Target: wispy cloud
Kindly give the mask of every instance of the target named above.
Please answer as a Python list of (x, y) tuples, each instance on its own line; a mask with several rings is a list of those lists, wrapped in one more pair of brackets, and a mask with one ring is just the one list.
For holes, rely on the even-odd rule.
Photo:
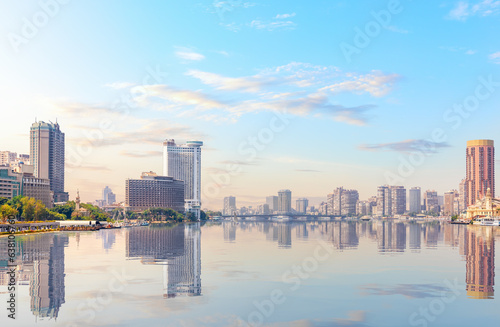
[(500, 9), (500, 1), (496, 0), (483, 0), (478, 2), (460, 1), (455, 5), (453, 9), (449, 12), (447, 18), (454, 20), (464, 21), (473, 16), (486, 16), (493, 15), (498, 13)]
[(192, 50), (188, 48), (181, 47), (177, 47), (177, 51), (175, 53), (176, 56), (181, 59), (191, 61), (200, 61), (206, 58), (205, 57), (205, 56)]
[(246, 77), (233, 78), (229, 77), (225, 77), (218, 74), (196, 70), (189, 70), (186, 75), (199, 79), (203, 83), (214, 87), (220, 90), (235, 90), (247, 92), (258, 92), (264, 87), (271, 84), (275, 83), (276, 79), (271, 77), (256, 76)]
[(65, 166), (70, 169), (75, 169), (93, 171), (102, 171), (106, 172), (107, 171), (111, 171), (111, 169), (105, 166), (100, 165), (86, 164), (74, 165), (68, 162), (66, 162)]
[(255, 28), (259, 30), (266, 30), (271, 31), (279, 29), (286, 30), (290, 30), (295, 28), (296, 24), (292, 21), (282, 21), (282, 20), (266, 22), (259, 20), (253, 20), (249, 25), (250, 27)]
[(439, 149), (446, 148), (450, 146), (447, 142), (436, 142), (420, 139), (410, 139), (404, 141), (391, 143), (373, 144), (368, 144), (358, 146), (361, 150), (372, 151), (392, 151), (406, 153), (418, 152), (427, 153), (436, 153)]
[(409, 32), (409, 31), (398, 27), (394, 25), (390, 25), (385, 28), (388, 30), (397, 33), (404, 34), (408, 34)]
[(371, 73), (363, 75), (352, 75), (351, 80), (344, 81), (327, 86), (319, 90), (328, 90), (333, 93), (346, 92), (351, 92), (360, 93), (367, 92), (373, 96), (380, 97), (385, 95), (393, 89), (395, 83), (400, 80), (401, 76), (397, 74), (385, 74), (379, 71), (372, 71)]
[(163, 153), (160, 151), (150, 151), (134, 152), (126, 151), (124, 150), (120, 152), (120, 155), (133, 158), (140, 158), (155, 157), (162, 156)]
[[(344, 72), (335, 67), (327, 67), (293, 62), (286, 65), (265, 69), (255, 75), (240, 77), (230, 77), (199, 70), (188, 70), (185, 74), (198, 80), (213, 90), (193, 90), (178, 89), (168, 85), (153, 85), (137, 86), (130, 89), (139, 107), (171, 112), (179, 116), (187, 116), (215, 122), (235, 122), (242, 114), (269, 111), (286, 112), (297, 116), (328, 117), (336, 121), (359, 126), (366, 125), (370, 118), (368, 111), (377, 107), (372, 104), (363, 104), (356, 106), (346, 106), (332, 102), (332, 97), (340, 93), (362, 94), (366, 93), (374, 97), (382, 97), (392, 91), (400, 76), (396, 74), (388, 74), (378, 71), (373, 71), (367, 74)], [(236, 101), (233, 90), (242, 92), (241, 97)], [(290, 92), (280, 92), (286, 86)], [(245, 93), (252, 93), (252, 96), (245, 96)]]
[(286, 19), (291, 18), (297, 15), (295, 14), (297, 13), (289, 13), (291, 14), (285, 13), (287, 14), (278, 14), (274, 17), (277, 19)]
[(468, 55), (473, 55), (477, 53), (477, 51), (463, 47), (449, 46), (441, 46), (440, 49), (452, 52), (459, 52)]
[(496, 64), (500, 64), (500, 51), (489, 55), (489, 59), (494, 63)]
[(294, 171), (301, 172), (311, 173), (322, 172), (318, 170), (306, 169), (297, 169)]

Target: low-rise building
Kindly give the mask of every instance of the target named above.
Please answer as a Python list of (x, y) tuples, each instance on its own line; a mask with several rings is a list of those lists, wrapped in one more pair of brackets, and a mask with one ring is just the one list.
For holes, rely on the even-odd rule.
[(179, 212), (184, 212), (184, 182), (167, 176), (159, 176), (153, 172), (146, 172), (142, 174), (140, 179), (126, 179), (126, 206), (132, 210), (139, 211), (151, 208), (170, 208)]

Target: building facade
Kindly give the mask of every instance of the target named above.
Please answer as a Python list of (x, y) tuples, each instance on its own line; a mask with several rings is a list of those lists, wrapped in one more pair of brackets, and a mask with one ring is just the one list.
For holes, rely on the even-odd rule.
[(32, 124), (30, 131), (30, 157), (31, 163), (34, 167), (34, 176), (43, 179), (50, 179), (50, 190), (54, 192), (54, 202), (63, 202), (68, 201), (68, 193), (64, 192), (65, 170), (65, 135), (60, 130), (59, 124), (47, 123), (41, 121)]
[(425, 211), (435, 213), (439, 213), (440, 211), (439, 201), (438, 196), (436, 191), (432, 190), (427, 190), (424, 194), (424, 203)]
[(198, 219), (200, 218), (201, 196), (201, 147), (204, 143), (200, 141), (187, 141), (186, 144), (178, 146), (173, 139), (168, 139), (163, 142), (163, 175), (173, 177), (173, 178), (184, 182), (185, 210), (195, 213)]
[(392, 186), (390, 187), (391, 195), (391, 209), (392, 215), (401, 215), (405, 213), (406, 211), (406, 189), (402, 186)]
[(223, 215), (233, 215), (236, 211), (236, 199), (234, 196), (224, 197), (224, 204)]
[(153, 172), (143, 173), (140, 179), (126, 179), (126, 206), (132, 210), (139, 211), (151, 208), (170, 208), (179, 212), (184, 212), (184, 182), (167, 176), (159, 176)]
[(340, 205), (341, 207), (340, 211), (342, 216), (346, 216), (355, 215), (357, 210), (356, 209), (356, 205), (359, 199), (359, 194), (357, 190), (342, 190)]
[(484, 197), (488, 188), (490, 189), (493, 197), (495, 196), (495, 161), (494, 140), (472, 140), (467, 142), (466, 157), (466, 205), (469, 206), (474, 204), (479, 199)]
[(0, 167), (0, 197), (4, 197), (10, 199), (16, 196), (23, 194), (23, 182), (22, 175), (11, 171), (10, 167)]
[(421, 188), (419, 187), (412, 187), (409, 191), (409, 212), (417, 214), (421, 213), (422, 209), (421, 194)]
[(307, 212), (308, 204), (308, 199), (306, 198), (300, 198), (296, 200), (296, 209), (297, 213), (301, 213), (305, 214)]
[(267, 196), (266, 199), (266, 204), (268, 204), (270, 212), (272, 213), (277, 211), (278, 209), (278, 196)]
[(290, 213), (291, 211), (291, 191), (289, 190), (280, 190), (278, 193), (278, 212), (281, 213)]
[(47, 179), (43, 179), (35, 177), (32, 175), (23, 175), (23, 196), (30, 197), (39, 200), (48, 208), (52, 208), (54, 200), (53, 199), (53, 193), (50, 189), (50, 181)]

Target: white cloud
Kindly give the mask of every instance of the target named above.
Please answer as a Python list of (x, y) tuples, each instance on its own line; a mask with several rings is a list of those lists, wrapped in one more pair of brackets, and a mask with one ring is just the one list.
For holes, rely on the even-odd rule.
[(379, 71), (373, 71), (369, 74), (363, 75), (352, 75), (352, 79), (339, 82), (322, 88), (321, 91), (329, 91), (333, 93), (348, 92), (361, 93), (365, 92), (371, 94), (372, 96), (379, 97), (383, 96), (392, 91), (394, 85), (400, 78), (400, 76), (396, 74), (385, 74)]
[(107, 87), (108, 87), (119, 90), (120, 89), (124, 89), (129, 88), (135, 85), (133, 83), (125, 82), (113, 82), (115, 83), (109, 83), (104, 85)]
[(203, 83), (214, 87), (220, 90), (237, 90), (247, 92), (252, 92), (254, 93), (259, 91), (265, 86), (273, 83), (273, 78), (265, 78), (257, 76), (245, 77), (236, 78), (226, 77), (213, 73), (196, 70), (189, 70), (185, 75), (191, 76), (198, 79)]
[(290, 14), (280, 14), (276, 15), (275, 19), (286, 19), (291, 18), (297, 15), (295, 14), (297, 13), (292, 13)]
[(489, 59), (496, 64), (500, 64), (500, 51), (489, 55)]
[(387, 26), (386, 29), (390, 31), (402, 34), (406, 34), (410, 32), (409, 31), (398, 27), (394, 25), (389, 25), (391, 26)]
[(260, 30), (266, 30), (271, 31), (279, 29), (294, 29), (296, 25), (294, 22), (290, 21), (279, 21), (265, 22), (258, 20), (253, 20), (250, 24), (249, 26)]
[(468, 18), (472, 16), (487, 16), (499, 13), (500, 7), (500, 1), (496, 0), (483, 0), (472, 4), (467, 1), (459, 1), (455, 6), (449, 13), (447, 17), (450, 19), (464, 21)]
[(178, 50), (175, 52), (176, 56), (184, 60), (195, 61), (200, 61), (206, 58), (205, 57), (205, 56), (192, 50), (187, 48), (177, 47)]
[(459, 20), (465, 20), (470, 14), (469, 9), (469, 5), (467, 2), (461, 1), (459, 2), (458, 2), (454, 9), (453, 9), (449, 12), (448, 16), (450, 19)]

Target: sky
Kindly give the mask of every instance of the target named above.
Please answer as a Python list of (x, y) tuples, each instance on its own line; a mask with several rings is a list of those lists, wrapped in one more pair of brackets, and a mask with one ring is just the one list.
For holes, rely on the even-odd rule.
[(143, 171), (162, 173), (162, 141), (172, 137), (179, 145), (189, 140), (202, 140), (202, 208), (219, 209), (225, 196), (237, 196), (237, 206), (260, 204), (281, 189), (291, 189), (293, 198), (308, 197), (315, 206), (337, 187), (359, 190), (361, 200), (375, 195), (377, 186), (386, 184), (437, 190), (440, 194), (456, 188), (465, 174), (465, 149), (467, 139), (498, 139), (500, 69), (500, 1), (487, 0), (465, 1), (277, 1), (94, 1), (42, 0), (38, 1), (4, 1), (0, 3), (0, 103), (3, 125), (0, 131), (0, 150), (29, 153), (29, 129), (34, 120), (58, 122), (66, 137), (66, 189), (73, 200), (78, 189), (84, 203), (99, 199), (106, 184), (116, 193), (119, 201), (124, 201), (126, 178), (138, 178)]

